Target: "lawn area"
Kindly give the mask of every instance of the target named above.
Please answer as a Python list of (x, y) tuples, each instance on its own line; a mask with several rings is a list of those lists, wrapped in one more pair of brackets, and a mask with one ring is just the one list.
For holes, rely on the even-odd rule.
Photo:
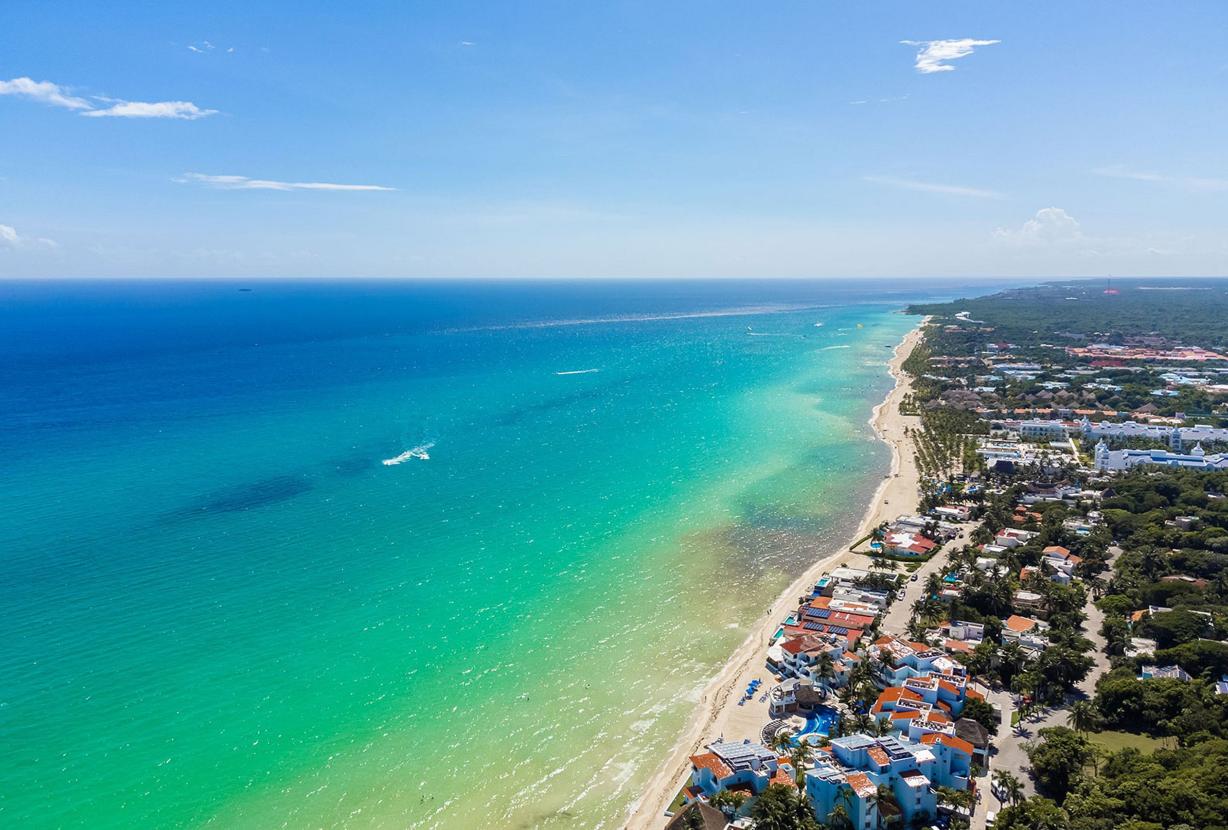
[(685, 797), (687, 785), (684, 785), (679, 791), (666, 810), (666, 815), (671, 816), (680, 810), (685, 804)]
[(1113, 752), (1128, 748), (1134, 748), (1144, 753), (1163, 748), (1171, 748), (1175, 746), (1175, 740), (1170, 738), (1166, 739), (1157, 739), (1150, 736), (1117, 731), (1107, 731), (1088, 734), (1089, 740), (1105, 750)]

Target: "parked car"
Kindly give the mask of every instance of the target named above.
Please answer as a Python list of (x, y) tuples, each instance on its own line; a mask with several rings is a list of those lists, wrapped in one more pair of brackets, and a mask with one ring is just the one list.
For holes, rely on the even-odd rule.
[(919, 576), (917, 576), (919, 575), (915, 573), (910, 576), (910, 581), (918, 581)]

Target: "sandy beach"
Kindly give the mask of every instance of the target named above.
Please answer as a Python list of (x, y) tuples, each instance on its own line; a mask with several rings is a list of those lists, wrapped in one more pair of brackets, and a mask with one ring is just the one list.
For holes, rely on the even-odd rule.
[(703, 693), (684, 732), (630, 811), (625, 826), (629, 830), (649, 830), (666, 825), (665, 809), (690, 775), (689, 757), (723, 735), (726, 740), (759, 739), (761, 728), (768, 722), (767, 703), (756, 699), (738, 707), (740, 692), (753, 678), (771, 678), (765, 666), (768, 642), (780, 620), (796, 607), (797, 598), (808, 591), (819, 576), (837, 566), (866, 558), (849, 551), (850, 545), (880, 523), (915, 510), (920, 481), (911, 439), (905, 433), (905, 426), (915, 426), (916, 417), (900, 415), (899, 404), (912, 386), (901, 366), (921, 338), (922, 321), (897, 346), (888, 367), (896, 385), (874, 410), (869, 421), (880, 439), (888, 443), (893, 451), (891, 469), (874, 494), (854, 537), (827, 551), (776, 599), (768, 611), (752, 626), (750, 634)]

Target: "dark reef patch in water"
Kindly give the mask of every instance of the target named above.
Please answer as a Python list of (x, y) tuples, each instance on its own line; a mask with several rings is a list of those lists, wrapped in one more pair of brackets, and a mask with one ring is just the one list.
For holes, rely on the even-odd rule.
[(167, 518), (174, 519), (185, 519), (219, 513), (230, 513), (262, 508), (287, 501), (312, 490), (315, 485), (304, 475), (282, 475), (216, 491), (197, 503), (172, 512)]
[(339, 476), (346, 478), (356, 477), (377, 467), (378, 463), (372, 455), (356, 455), (352, 456), (339, 458), (333, 461), (328, 467)]

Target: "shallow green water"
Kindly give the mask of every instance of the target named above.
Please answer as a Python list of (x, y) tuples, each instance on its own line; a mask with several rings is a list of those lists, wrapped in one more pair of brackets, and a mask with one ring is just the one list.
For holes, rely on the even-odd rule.
[[(9, 471), (0, 487), (5, 569), (0, 824), (15, 827), (615, 827), (684, 724), (695, 699), (767, 603), (809, 562), (847, 537), (889, 461), (865, 422), (890, 385), (885, 361), (912, 322), (883, 304), (563, 325), (460, 326), (152, 352), (74, 363), (54, 383), (35, 365), (10, 388), (18, 424), (4, 435)], [(379, 461), (432, 442), (424, 459), (387, 467)]]

